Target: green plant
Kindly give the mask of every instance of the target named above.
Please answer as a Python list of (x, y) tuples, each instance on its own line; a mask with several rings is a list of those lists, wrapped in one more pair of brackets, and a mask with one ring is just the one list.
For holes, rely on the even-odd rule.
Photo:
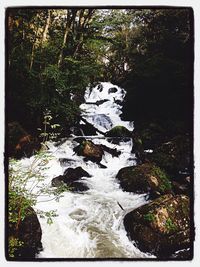
[(149, 212), (150, 213), (148, 213), (143, 216), (144, 220), (151, 222), (155, 221), (156, 218), (154, 214)]
[(162, 170), (158, 167), (157, 166), (153, 166), (153, 170), (152, 168), (153, 175), (155, 175), (155, 176), (160, 178), (161, 182), (160, 187), (159, 185), (159, 190), (160, 188), (161, 192), (166, 192), (164, 191), (171, 190), (172, 188), (172, 187), (171, 183), (169, 179), (163, 170)]
[(52, 124), (51, 122), (53, 118), (50, 110), (46, 109), (44, 113), (44, 119), (43, 121), (44, 129), (38, 128), (39, 132), (40, 130), (40, 135), (39, 135), (42, 139), (42, 144), (45, 148), (46, 146), (46, 142), (50, 140), (52, 141), (56, 139), (60, 134), (60, 133), (56, 131), (60, 126), (60, 125), (56, 123)]
[[(56, 210), (45, 211), (39, 210), (35, 207), (36, 203), (43, 201), (49, 201), (54, 200), (58, 201), (62, 197), (63, 187), (65, 187), (65, 190), (70, 188), (64, 186), (61, 188), (54, 188), (45, 183), (46, 176), (42, 173), (49, 168), (48, 164), (50, 160), (53, 156), (47, 151), (43, 150), (36, 154), (32, 160), (31, 164), (27, 167), (28, 166), (23, 166), (22, 162), (14, 159), (10, 159), (9, 164), (8, 194), (8, 219), (9, 227), (14, 236), (8, 240), (8, 252), (10, 257), (13, 257), (15, 251), (18, 247), (23, 246), (23, 243), (19, 240), (18, 235), (18, 231), (20, 223), (33, 211), (29, 208), (33, 206), (35, 213), (41, 217), (46, 218), (48, 224), (53, 224), (53, 217), (57, 216)], [(44, 199), (48, 196), (48, 200)], [(41, 200), (37, 200), (39, 196)]]
[(14, 256), (14, 254), (18, 247), (24, 246), (23, 245), (24, 243), (17, 238), (12, 236), (10, 237), (9, 238), (9, 244), (8, 253), (11, 258), (15, 257)]
[(165, 223), (165, 226), (168, 232), (174, 232), (177, 228), (177, 226), (172, 222), (171, 218), (168, 218)]

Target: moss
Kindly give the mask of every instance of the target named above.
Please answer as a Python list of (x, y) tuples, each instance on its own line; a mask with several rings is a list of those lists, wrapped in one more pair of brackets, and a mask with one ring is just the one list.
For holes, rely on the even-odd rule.
[(177, 230), (177, 227), (173, 222), (171, 218), (168, 218), (165, 223), (165, 226), (168, 233), (173, 232)]
[(157, 177), (159, 177), (161, 182), (159, 188), (161, 191), (162, 192), (168, 191), (172, 189), (172, 186), (170, 181), (168, 177), (165, 172), (158, 167), (154, 165), (153, 164), (152, 170), (152, 174), (156, 176)]
[(112, 137), (131, 137), (131, 133), (126, 127), (122, 126), (116, 126), (114, 127), (109, 131), (106, 133), (107, 136)]
[(156, 218), (154, 214), (149, 212), (150, 213), (144, 214), (143, 219), (144, 217), (144, 220), (151, 222), (155, 221)]

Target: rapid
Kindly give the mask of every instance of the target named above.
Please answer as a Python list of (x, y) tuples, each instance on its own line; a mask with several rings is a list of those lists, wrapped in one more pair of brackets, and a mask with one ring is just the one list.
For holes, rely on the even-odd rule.
[[(146, 203), (145, 194), (141, 195), (123, 191), (115, 177), (120, 169), (127, 166), (131, 166), (136, 164), (135, 154), (131, 153), (132, 147), (132, 138), (125, 141), (121, 140), (118, 145), (113, 143), (98, 131), (95, 136), (85, 137), (97, 144), (102, 144), (111, 148), (115, 148), (122, 152), (118, 157), (114, 157), (106, 151), (101, 162), (107, 168), (100, 168), (96, 163), (89, 161), (85, 162), (82, 156), (75, 155), (73, 149), (77, 144), (74, 133), (58, 145), (52, 142), (48, 143), (48, 151), (45, 153), (50, 153), (51, 157), (47, 164), (47, 168), (42, 171), (46, 179), (37, 185), (39, 187), (43, 184), (51, 186), (51, 180), (55, 177), (63, 174), (66, 169), (70, 167), (75, 168), (80, 166), (92, 176), (90, 177), (83, 177), (82, 180), (90, 189), (84, 192), (74, 192), (66, 191), (62, 193), (62, 197), (57, 201), (56, 199), (52, 200), (52, 196), (38, 196), (37, 202), (35, 208), (47, 212), (54, 209), (56, 213), (52, 224), (48, 224), (46, 219), (38, 216), (42, 230), (42, 242), (43, 250), (39, 253), (38, 258), (131, 258), (149, 258), (153, 256), (144, 253), (137, 249), (133, 242), (128, 239), (123, 223), (123, 218), (126, 213)], [(103, 82), (92, 88), (87, 88), (85, 92), (85, 102), (80, 107), (82, 111), (82, 118), (93, 125), (97, 129), (103, 133), (118, 125), (125, 126), (128, 130), (132, 131), (134, 127), (133, 122), (122, 121), (120, 117), (122, 110), (123, 101), (126, 94), (125, 90), (108, 82)], [(30, 166), (34, 159), (34, 156), (30, 158), (25, 158), (21, 160), (23, 168)], [(84, 124), (84, 120), (80, 123)]]

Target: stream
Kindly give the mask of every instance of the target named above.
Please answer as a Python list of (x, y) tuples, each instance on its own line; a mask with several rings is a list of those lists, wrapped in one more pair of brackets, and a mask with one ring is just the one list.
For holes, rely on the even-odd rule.
[[(46, 168), (41, 172), (45, 179), (38, 184), (34, 190), (44, 185), (51, 186), (51, 180), (55, 177), (63, 174), (66, 169), (70, 167), (75, 168), (80, 166), (92, 176), (90, 177), (83, 177), (82, 182), (88, 186), (89, 190), (82, 192), (75, 192), (65, 191), (59, 201), (53, 200), (51, 195), (47, 196), (39, 196), (37, 200), (36, 209), (47, 212), (51, 210), (55, 210), (57, 216), (53, 218), (53, 224), (48, 224), (46, 218), (39, 217), (38, 215), (42, 230), (42, 240), (43, 250), (39, 253), (38, 258), (149, 258), (153, 256), (142, 252), (128, 239), (123, 223), (123, 218), (126, 213), (146, 203), (145, 195), (131, 193), (123, 191), (115, 177), (120, 169), (127, 166), (136, 165), (135, 154), (131, 153), (132, 145), (132, 138), (125, 141), (121, 140), (118, 145), (111, 142), (98, 132), (95, 136), (85, 137), (97, 144), (103, 144), (110, 148), (115, 148), (122, 152), (118, 157), (114, 157), (110, 154), (106, 152), (100, 162), (108, 168), (101, 168), (96, 163), (89, 161), (85, 162), (82, 156), (76, 155), (73, 150), (78, 144), (75, 140), (75, 133), (70, 137), (58, 145), (52, 142), (48, 143), (49, 150), (46, 153), (51, 155)], [(122, 121), (120, 117), (123, 101), (126, 94), (125, 90), (108, 82), (103, 82), (91, 89), (87, 88), (85, 92), (85, 102), (79, 107), (83, 110), (81, 116), (90, 123), (97, 129), (103, 133), (118, 125), (125, 126), (128, 130), (132, 131), (134, 127), (133, 122)], [(30, 158), (25, 158), (20, 161), (24, 169), (31, 165), (34, 160), (34, 156)]]

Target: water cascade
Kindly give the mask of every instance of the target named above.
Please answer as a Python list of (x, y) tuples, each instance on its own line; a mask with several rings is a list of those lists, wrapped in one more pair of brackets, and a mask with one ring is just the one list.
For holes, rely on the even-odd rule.
[[(98, 132), (91, 140), (96, 144), (103, 144), (110, 148), (115, 148), (122, 152), (117, 158), (106, 152), (104, 153), (101, 163), (107, 168), (100, 168), (96, 163), (89, 161), (84, 161), (83, 157), (75, 154), (73, 148), (78, 145), (73, 136), (69, 138), (59, 145), (53, 143), (49, 143), (49, 149), (46, 153), (50, 153), (52, 157), (43, 173), (45, 177), (45, 184), (51, 186), (51, 182), (52, 178), (63, 174), (66, 169), (70, 167), (74, 168), (80, 166), (92, 176), (90, 177), (83, 177), (81, 181), (88, 186), (89, 190), (82, 192), (75, 192), (65, 191), (59, 201), (51, 200), (52, 196), (39, 196), (37, 201), (36, 208), (45, 211), (56, 210), (57, 216), (53, 218), (53, 223), (49, 225), (45, 218), (39, 218), (42, 229), (42, 241), (43, 249), (38, 256), (40, 258), (147, 258), (152, 256), (142, 252), (128, 239), (123, 224), (123, 218), (126, 213), (146, 203), (145, 196), (122, 191), (116, 178), (116, 175), (121, 168), (136, 164), (135, 155), (131, 153), (132, 145), (132, 140), (121, 141), (119, 144), (114, 144)], [(124, 89), (107, 82), (104, 82), (91, 89), (87, 88), (85, 94), (85, 102), (80, 107), (82, 110), (82, 117), (97, 129), (104, 133), (117, 125), (124, 126), (132, 132), (134, 123), (122, 121), (120, 117), (122, 104), (126, 93)], [(34, 157), (21, 159), (23, 168), (27, 168), (34, 161)]]

